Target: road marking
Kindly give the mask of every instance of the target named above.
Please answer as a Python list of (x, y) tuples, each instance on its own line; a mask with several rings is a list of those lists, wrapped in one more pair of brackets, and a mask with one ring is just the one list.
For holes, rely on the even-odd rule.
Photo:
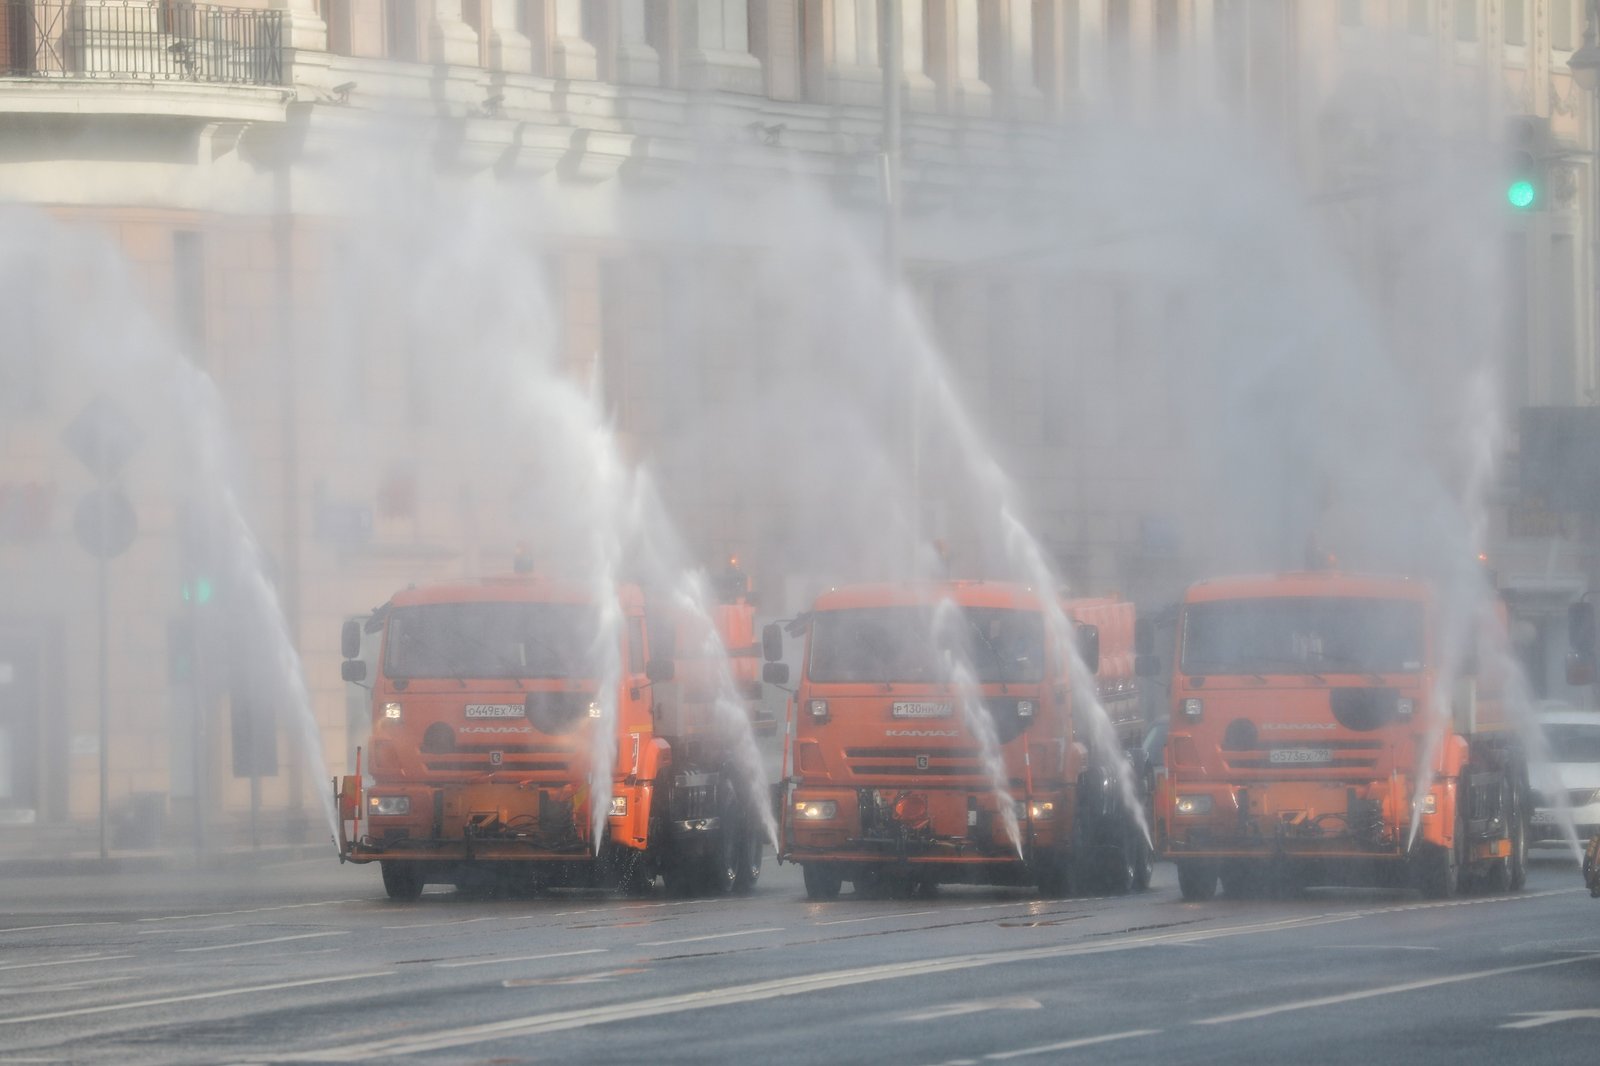
[[(363, 899), (339, 899), (335, 900), (319, 901), (216, 912), (149, 917), (137, 919), (140, 923), (162, 922), (282, 911), (344, 904), (368, 902)], [(112, 923), (82, 923), (86, 924), (114, 924)]]
[(1195, 1024), (1216, 1025), (1254, 1019), (1282, 1013), (1335, 1005), (1377, 997), (1514, 973), (1600, 959), (1600, 952), (1585, 955), (1424, 979), (1392, 985), (1292, 1002), (1248, 1011), (1197, 1020)]
[(1583, 1019), (1600, 1019), (1600, 1009), (1579, 1009), (1569, 1010), (1530, 1012), (1523, 1012), (1519, 1015), (1524, 1020), (1505, 1023), (1498, 1027), (1504, 1029), (1525, 1029), (1539, 1027), (1565, 1021)]
[(439, 962), (433, 964), (439, 968), (453, 968), (470, 967), (539, 960), (604, 953), (609, 949), (595, 948), (553, 953), (461, 961)]
[(55, 929), (113, 925), (121, 923), (106, 921), (96, 921), (92, 922), (75, 922), (23, 927), (15, 927), (0, 929), (0, 934), (7, 933), (13, 933)]
[(1421, 946), (1390, 944), (1349, 944), (1345, 945), (1323, 945), (1317, 950), (1386, 950), (1424, 952), (1436, 952), (1443, 949), (1433, 946)]
[(936, 913), (933, 909), (913, 912), (902, 912), (828, 921), (814, 923), (818, 926), (827, 926), (889, 919), (903, 917), (924, 915)]
[(238, 923), (228, 923), (226, 924), (188, 929), (172, 928), (153, 928), (136, 930), (137, 935), (192, 935), (238, 928)]
[(638, 946), (665, 946), (713, 940), (740, 936), (783, 931), (783, 927), (766, 927), (747, 930), (651, 942), (640, 942)]
[[(22, 988), (0, 989), (0, 995), (21, 995), (54, 993), (101, 986), (142, 979), (137, 973), (128, 975), (98, 978), (55, 985), (40, 986), (36, 985)], [(0, 1062), (7, 1061), (0, 1058)]]
[(546, 978), (516, 978), (506, 979), (501, 982), (503, 988), (514, 988), (551, 985), (574, 985), (600, 983), (609, 983), (619, 977), (648, 972), (647, 968), (634, 967), (628, 968), (562, 977)]
[(339, 930), (298, 934), (241, 942), (175, 949), (179, 952), (188, 953), (216, 951), (292, 941), (341, 935), (349, 935), (349, 931)]
[(450, 926), (479, 923), (480, 922), (505, 920), (504, 916), (493, 915), (481, 917), (434, 922), (382, 926), (381, 928), (387, 931)]
[(1155, 1034), (1162, 1031), (1155, 1029), (1140, 1029), (1083, 1038), (1003, 1052), (990, 1053), (984, 1056), (985, 1060), (998, 1061), (1027, 1056), (1063, 1051)]
[(894, 1020), (901, 1022), (920, 1022), (994, 1010), (1023, 1010), (1040, 1009), (1042, 1005), (1038, 1000), (1028, 997), (1015, 996), (1006, 998), (960, 1001), (924, 1010), (899, 1015)]
[(101, 954), (42, 962), (0, 965), (0, 971), (7, 971), (52, 966), (69, 965), (88, 962), (96, 962), (132, 958), (133, 954), (107, 955)]
[(1183, 942), (1313, 927), (1349, 920), (1347, 915), (1320, 915), (1208, 929), (1158, 933), (1087, 943), (1018, 949), (975, 955), (960, 955), (809, 974), (606, 1005), (532, 1015), (291, 1054), (277, 1053), (248, 1062), (351, 1062), (390, 1058), (482, 1043), (786, 997), (887, 980), (941, 974), (977, 968), (1106, 953)]
[(368, 979), (394, 975), (397, 971), (390, 970), (276, 983), (157, 998), (123, 1003), (79, 1008), (22, 1016), (0, 1018), (0, 1025), (22, 1024), (62, 1018), (145, 1008), (183, 1002), (190, 1002), (326, 984)]

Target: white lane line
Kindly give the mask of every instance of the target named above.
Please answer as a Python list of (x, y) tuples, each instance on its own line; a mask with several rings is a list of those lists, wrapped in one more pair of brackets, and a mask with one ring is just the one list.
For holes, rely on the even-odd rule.
[(394, 975), (397, 971), (390, 970), (242, 987), (113, 1004), (79, 1008), (22, 1016), (0, 1018), (0, 1026), (37, 1022), (61, 1018), (139, 1009), (183, 1002), (190, 1002), (326, 984), (370, 979)]
[(638, 946), (665, 946), (713, 940), (741, 936), (783, 931), (783, 927), (766, 927), (754, 929), (651, 942), (640, 942)]
[(139, 935), (192, 935), (219, 931), (238, 927), (238, 923), (227, 923), (227, 924), (186, 929), (176, 928), (156, 928), (142, 929), (135, 931)]
[(1444, 976), (1291, 1002), (1263, 1008), (1197, 1020), (1194, 1024), (1217, 1025), (1259, 1018), (1277, 1014), (1340, 1004), (1377, 997), (1514, 973), (1600, 959), (1600, 952), (1585, 955)]
[(1014, 996), (992, 999), (959, 1001), (923, 1010), (906, 1013), (895, 1017), (895, 1021), (904, 1023), (928, 1021), (995, 1010), (1030, 1010), (1043, 1008), (1039, 1000), (1030, 997)]
[(100, 954), (41, 962), (0, 965), (0, 971), (6, 971), (44, 967), (79, 964), (80, 963), (107, 961), (132, 958), (132, 954), (107, 955)]
[[(140, 980), (141, 976), (137, 974), (100, 978), (54, 985), (34, 986), (11, 989), (0, 989), (0, 995), (21, 995), (54, 993), (77, 990), (136, 980)], [(0, 1063), (7, 1061), (0, 1057)]]
[(387, 931), (462, 925), (490, 921), (498, 921), (505, 920), (504, 916), (493, 915), (481, 917), (434, 922), (382, 926), (381, 928)]
[[(363, 899), (339, 899), (215, 912), (149, 917), (137, 919), (142, 923), (164, 922), (282, 911), (344, 904), (368, 902)], [(111, 923), (83, 923), (87, 924), (113, 924)]]
[(606, 953), (609, 949), (601, 948), (594, 948), (553, 953), (446, 962), (438, 962), (433, 965), (439, 968), (458, 968), (542, 960), (602, 953)]
[(969, 969), (1105, 953), (1190, 941), (1314, 927), (1348, 920), (1346, 915), (1322, 915), (1211, 929), (1155, 933), (1096, 942), (1020, 949), (976, 955), (959, 955), (797, 976), (594, 1007), (532, 1015), (291, 1054), (276, 1053), (256, 1062), (360, 1062), (555, 1032), (798, 995), (888, 980), (955, 972)]
[(933, 909), (913, 912), (900, 912), (845, 919), (840, 919), (814, 923), (818, 926), (829, 926), (841, 924), (847, 924), (896, 918), (931, 914), (936, 913)]
[(339, 930), (298, 934), (241, 942), (176, 949), (180, 953), (206, 952), (308, 939), (342, 935), (349, 935), (349, 931)]
[(1565, 1021), (1578, 1020), (1600, 1019), (1600, 1009), (1577, 1009), (1575, 1010), (1560, 1010), (1519, 1013), (1523, 1020), (1501, 1024), (1498, 1028), (1505, 1029), (1523, 1029), (1540, 1027)]
[(1155, 1034), (1162, 1031), (1157, 1029), (1139, 1029), (1071, 1040), (1002, 1052), (991, 1053), (984, 1056), (985, 1060), (998, 1061), (1021, 1057), (1069, 1050)]
[(0, 929), (0, 934), (82, 927), (115, 925), (120, 923), (106, 921), (96, 921), (92, 922), (77, 922), (21, 927), (15, 927)]

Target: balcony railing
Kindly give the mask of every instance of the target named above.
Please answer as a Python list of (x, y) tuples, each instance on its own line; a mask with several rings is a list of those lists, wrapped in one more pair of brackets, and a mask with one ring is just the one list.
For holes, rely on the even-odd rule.
[(105, 0), (0, 0), (0, 77), (162, 81), (264, 85), (282, 85), (281, 11), (232, 8), (201, 4)]

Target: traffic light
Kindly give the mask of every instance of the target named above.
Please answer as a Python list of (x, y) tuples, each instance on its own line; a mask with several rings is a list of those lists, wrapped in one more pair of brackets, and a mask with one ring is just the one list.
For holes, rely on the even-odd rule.
[(1543, 185), (1537, 161), (1531, 152), (1514, 150), (1511, 154), (1506, 184), (1506, 198), (1509, 205), (1519, 211), (1534, 210), (1542, 206)]
[(208, 576), (200, 575), (195, 575), (188, 578), (182, 583), (181, 590), (182, 598), (186, 604), (203, 605), (211, 602), (215, 593), (215, 581)]

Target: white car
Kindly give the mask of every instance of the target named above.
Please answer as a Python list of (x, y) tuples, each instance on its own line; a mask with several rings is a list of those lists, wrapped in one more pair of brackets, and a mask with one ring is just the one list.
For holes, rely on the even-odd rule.
[(1568, 838), (1563, 824), (1570, 820), (1579, 843), (1600, 832), (1600, 711), (1569, 709), (1541, 709), (1536, 717), (1547, 751), (1531, 753), (1535, 760), (1542, 756), (1549, 761), (1536, 761), (1530, 766), (1530, 783), (1533, 790), (1534, 811), (1531, 821), (1530, 842), (1564, 843)]

